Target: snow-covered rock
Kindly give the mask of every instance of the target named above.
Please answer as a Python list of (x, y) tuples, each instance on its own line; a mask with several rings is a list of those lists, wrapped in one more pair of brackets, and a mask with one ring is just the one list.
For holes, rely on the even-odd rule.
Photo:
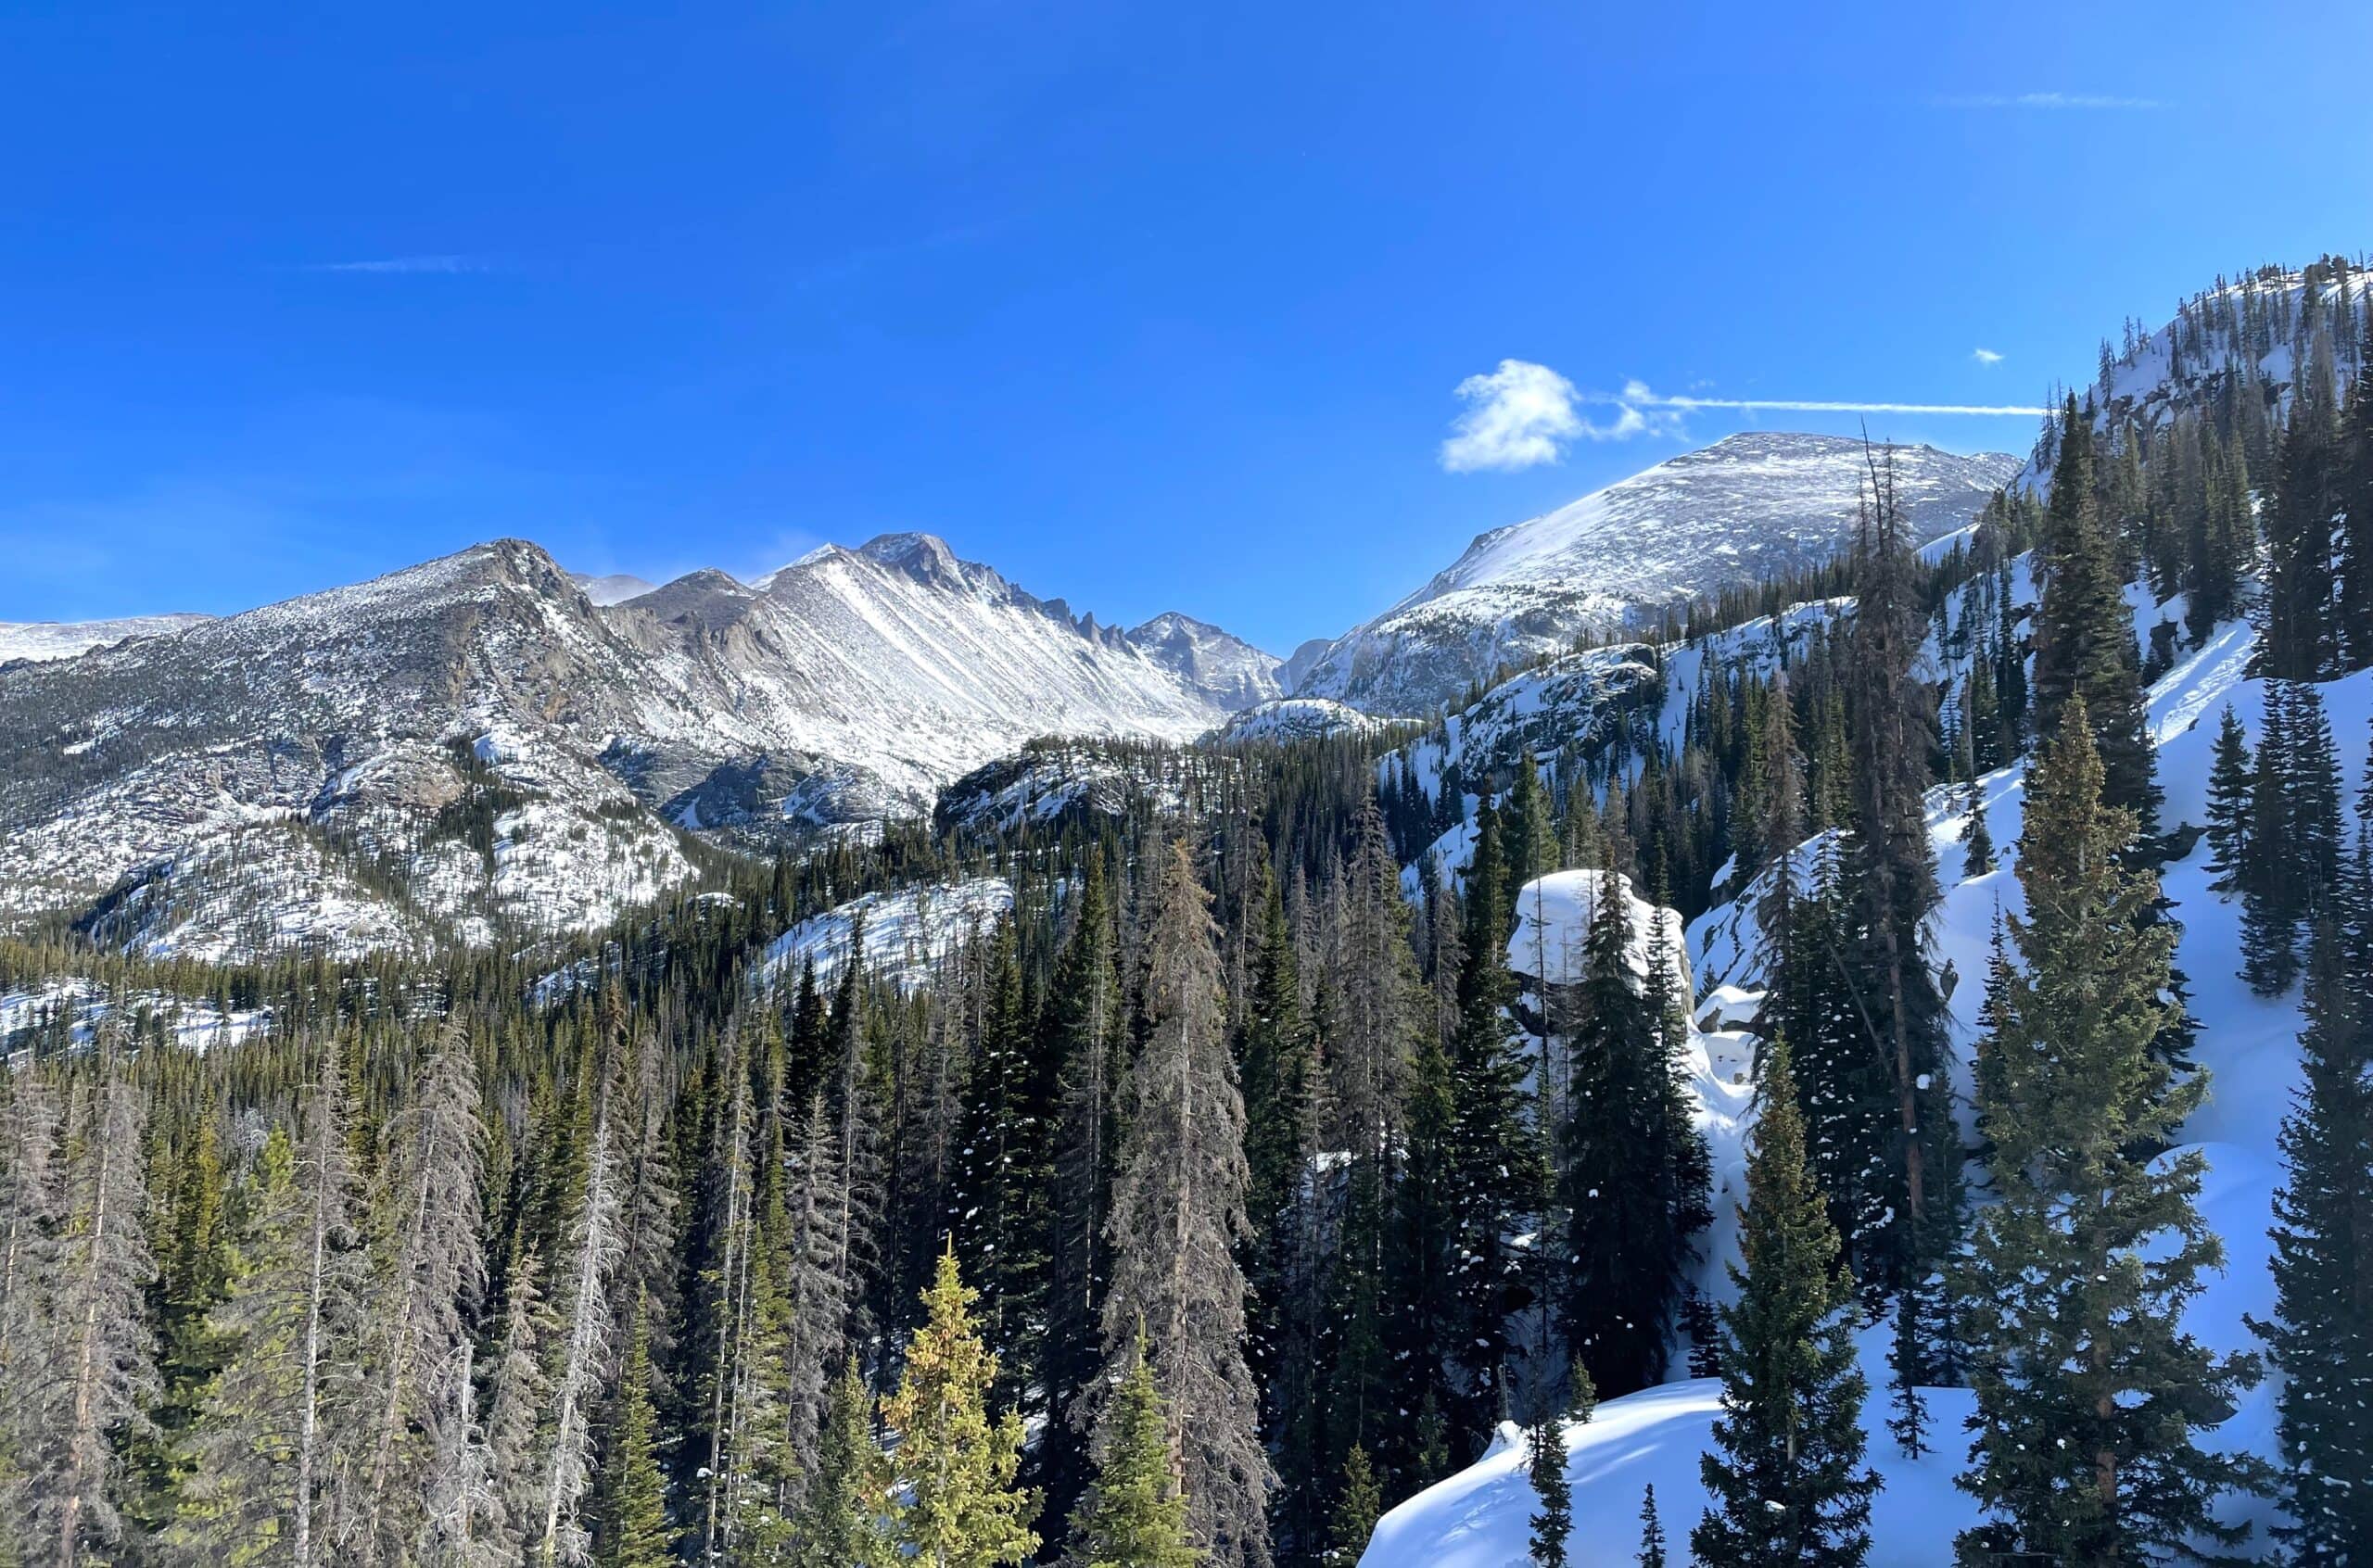
[(1013, 906), (1014, 890), (1003, 878), (976, 878), (961, 881), (927, 884), (866, 894), (797, 924), (768, 946), (760, 974), (789, 984), (812, 959), (820, 980), (836, 976), (848, 961), (860, 926), (863, 933), (863, 963), (868, 973), (912, 991), (930, 982), (935, 967), (963, 942), (984, 931)]
[(1346, 704), (1324, 698), (1294, 697), (1267, 701), (1233, 714), (1227, 723), (1203, 736), (1204, 742), (1222, 746), (1246, 742), (1292, 743), (1347, 735), (1374, 734), (1388, 723)]
[[(1337, 639), (1295, 683), (1295, 694), (1333, 697), (1380, 713), (1426, 713), (1501, 667), (1569, 648), (1579, 637), (1614, 631), (1726, 587), (1770, 577), (1823, 561), (1851, 541), (1869, 453), (1859, 439), (1752, 431), (1681, 455), (1542, 516), (1478, 536), (1457, 561), (1377, 618)], [(1993, 453), (1960, 455), (1921, 446), (1889, 448), (1899, 499), (1914, 537), (1924, 540), (1965, 525), (2020, 466), (2017, 458)]]
[(1283, 662), (1220, 628), (1173, 611), (1151, 619), (1126, 633), (1129, 642), (1179, 678), (1184, 685), (1225, 710), (1236, 711), (1271, 701), (1284, 694), (1278, 677)]

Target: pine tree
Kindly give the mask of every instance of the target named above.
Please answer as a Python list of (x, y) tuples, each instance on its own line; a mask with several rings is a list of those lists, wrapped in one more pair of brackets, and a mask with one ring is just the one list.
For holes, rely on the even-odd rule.
[(68, 1568), (122, 1538), (121, 1437), (146, 1425), (146, 1404), (157, 1390), (153, 1339), (140, 1296), (154, 1270), (144, 1229), (148, 1197), (140, 1156), (146, 1111), (111, 1022), (103, 1028), (95, 1079), (81, 1093), (70, 1136), (64, 1222), (39, 1284), (48, 1309), (54, 1349), (47, 1391), (28, 1453), (29, 1543), (55, 1542), (55, 1562)]
[(1965, 832), (1963, 872), (1965, 878), (1974, 878), (1989, 874), (1996, 866), (1996, 854), (1987, 821), (1988, 809), (1984, 791), (1973, 778), (1967, 786), (1965, 801), (1969, 826)]
[(2366, 919), (2373, 890), (2363, 850), (2350, 873), (2355, 920), (2326, 919), (2316, 928), (2306, 990), (2307, 1028), (2302, 1038), (2303, 1086), (2280, 1133), (2286, 1178), (2276, 1197), (2273, 1272), (2277, 1292), (2273, 1321), (2256, 1325), (2285, 1377), (2278, 1400), (2283, 1461), (2282, 1501), (2291, 1523), (2276, 1530), (2294, 1563), (2336, 1566), (2373, 1556), (2373, 1434), (2368, 1434), (2363, 1404), (2373, 1383), (2373, 1347), (2365, 1330), (2373, 1321), (2373, 1090), (2367, 1074), (2373, 1058), (2373, 1024), (2360, 980), (2373, 961), (2373, 934)]
[(1879, 1479), (1865, 1464), (1861, 1415), (1866, 1385), (1856, 1363), (1854, 1292), (1824, 1204), (1806, 1165), (1803, 1126), (1784, 1041), (1774, 1041), (1766, 1053), (1758, 1085), (1758, 1114), (1750, 1144), (1746, 1203), (1741, 1212), (1741, 1264), (1731, 1268), (1740, 1298), (1722, 1311), (1723, 1412), (1713, 1426), (1716, 1448), (1700, 1464), (1713, 1503), (1691, 1534), (1692, 1549), (1708, 1568), (1796, 1564), (1859, 1564), (1868, 1551), (1870, 1505)]
[(2211, 850), (2207, 866), (2215, 874), (2211, 888), (2229, 892), (2240, 885), (2249, 858), (2253, 766), (2245, 731), (2229, 703), (2224, 708), (2214, 747), (2205, 809), (2205, 836)]
[(318, 1065), (304, 1109), (301, 1142), (276, 1128), (258, 1161), (253, 1228), (241, 1248), (246, 1264), (212, 1322), (231, 1348), (187, 1445), (192, 1470), (175, 1532), (197, 1549), (224, 1552), (258, 1541), (273, 1542), (298, 1568), (332, 1560), (336, 1477), (346, 1469), (358, 1437), (359, 1368), (350, 1357), (363, 1310), (364, 1258), (354, 1220), (357, 1206), (343, 1051), (335, 1041), (315, 1045)]
[(2153, 752), (2145, 732), (2139, 660), (2115, 541), (2102, 518), (2096, 488), (2093, 423), (2088, 411), (2079, 411), (2072, 394), (2065, 406), (2042, 549), (2043, 592), (2036, 621), (2035, 724), (2038, 732), (2054, 733), (2072, 701), (2083, 698), (2104, 768), (2104, 797), (2112, 805), (2135, 813), (2141, 832), (2149, 832), (2158, 802), (2152, 777)]
[(1097, 1469), (1095, 1481), (1074, 1528), (1079, 1543), (1076, 1555), (1089, 1568), (1194, 1568), (1204, 1556), (1188, 1539), (1186, 1500), (1177, 1480), (1168, 1413), (1146, 1356), (1145, 1335), (1138, 1331), (1130, 1362), (1100, 1415), (1096, 1437)]
[(1642, 1530), (1641, 1545), (1637, 1559), (1638, 1568), (1667, 1568), (1667, 1541), (1657, 1511), (1653, 1485), (1643, 1488), (1643, 1498), (1641, 1511)]
[(993, 1423), (985, 1400), (998, 1372), (996, 1356), (983, 1345), (971, 1309), (977, 1294), (962, 1283), (953, 1249), (943, 1251), (932, 1286), (925, 1293), (926, 1320), (909, 1342), (899, 1385), (882, 1406), (882, 1416), (895, 1443), (880, 1460), (883, 1473), (873, 1492), (886, 1501), (888, 1551), (931, 1568), (988, 1568), (1022, 1562), (1036, 1549), (1040, 1538), (1030, 1527), (1039, 1505), (1035, 1494), (1016, 1487), (1023, 1434), (1019, 1418), (1010, 1412)]
[(2028, 913), (2007, 923), (2024, 966), (1997, 974), (1975, 1071), (1981, 1132), (1992, 1142), (1995, 1205), (1980, 1211), (1959, 1292), (1967, 1304), (1974, 1347), (1975, 1435), (1962, 1485), (1998, 1524), (1965, 1538), (1964, 1550), (2015, 1549), (2062, 1560), (2106, 1561), (2179, 1550), (2188, 1536), (2231, 1542), (2240, 1535), (2210, 1512), (2218, 1494), (2256, 1481), (2251, 1462), (2201, 1450), (2191, 1434), (2207, 1410), (2230, 1400), (2256, 1376), (2252, 1358), (2217, 1356), (2182, 1331), (2182, 1309), (2223, 1253), (2195, 1208), (2205, 1160), (2196, 1150), (2151, 1164), (2137, 1145), (2165, 1143), (2207, 1092), (2204, 1073), (2179, 1079), (2151, 1050), (2165, 1017), (2172, 931), (2145, 917), (2156, 896), (2155, 878), (2125, 863), (2136, 829), (2133, 813), (2103, 803), (2103, 767), (2078, 698), (2031, 772), (2019, 868)]
[[(1501, 859), (1495, 824), (1487, 816), (1478, 837), (1475, 864), (1485, 875), (1467, 898), (1459, 1020), (1454, 1038), (1449, 1127), (1440, 1170), (1448, 1285), (1454, 1296), (1445, 1336), (1452, 1364), (1462, 1371), (1463, 1397), (1447, 1387), (1455, 1443), (1469, 1448), (1489, 1427), (1499, 1402), (1501, 1379), (1511, 1355), (1510, 1317), (1529, 1304), (1524, 1255), (1509, 1244), (1537, 1203), (1545, 1181), (1527, 1081), (1535, 1072), (1508, 1013), (1516, 987), (1507, 967), (1508, 918), (1490, 891)], [(1428, 1182), (1425, 1156), (1413, 1147), (1411, 1182)]]
[(1174, 843), (1161, 874), (1145, 942), (1144, 1011), (1148, 1028), (1134, 1070), (1110, 1225), (1114, 1273), (1104, 1304), (1109, 1388), (1125, 1366), (1138, 1322), (1145, 1324), (1155, 1376), (1181, 1433), (1183, 1473), (1194, 1540), (1220, 1568), (1267, 1568), (1266, 1498), (1275, 1476), (1261, 1441), (1258, 1395), (1243, 1356), (1245, 1281), (1235, 1252), (1249, 1175), (1243, 1154), (1243, 1111), (1225, 1034), (1225, 1005), (1210, 904), (1185, 842)]
[[(1568, 1049), (1576, 1065), (1559, 1206), (1569, 1217), (1569, 1274), (1562, 1285), (1561, 1316), (1569, 1348), (1586, 1362), (1600, 1390), (1630, 1393), (1662, 1377), (1669, 1322), (1680, 1300), (1691, 1236), (1706, 1220), (1705, 1150), (1678, 1081), (1668, 975), (1636, 982), (1630, 955), (1632, 930), (1631, 894), (1619, 876), (1603, 873), (1587, 935), (1580, 1023)], [(1670, 967), (1669, 950), (1653, 942), (1659, 966)]]
[(1562, 1423), (1554, 1410), (1544, 1410), (1529, 1433), (1530, 1457), (1528, 1475), (1538, 1504), (1530, 1517), (1530, 1560), (1541, 1568), (1564, 1568), (1573, 1520), (1571, 1489), (1567, 1473), (1567, 1454)]
[(607, 1441), (593, 1560), (601, 1568), (666, 1568), (674, 1560), (670, 1546), (675, 1533), (668, 1523), (664, 1479), (658, 1455), (657, 1415), (651, 1390), (653, 1373), (643, 1310), (634, 1314)]
[(854, 1357), (850, 1357), (831, 1386), (816, 1445), (816, 1460), (792, 1523), (793, 1549), (788, 1559), (793, 1568), (878, 1568), (888, 1563), (878, 1522), (875, 1496), (869, 1489), (878, 1465), (869, 1421), (872, 1402)]
[(1330, 1524), (1328, 1549), (1324, 1556), (1328, 1568), (1352, 1568), (1364, 1551), (1384, 1510), (1380, 1488), (1365, 1448), (1355, 1442), (1349, 1450)]
[(364, 1329), (373, 1369), (370, 1461), (363, 1484), (358, 1550), (363, 1562), (399, 1555), (419, 1528), (412, 1508), (424, 1495), (425, 1446), (410, 1435), (427, 1435), (438, 1374), (465, 1346), (465, 1320), (485, 1289), (487, 1274), (480, 1237), (484, 1131), (478, 1117), (480, 1090), (475, 1059), (462, 1029), (450, 1024), (438, 1031), (417, 1075), (411, 1102), (388, 1120), (384, 1134), (383, 1230), (393, 1251), (389, 1276), (381, 1280)]

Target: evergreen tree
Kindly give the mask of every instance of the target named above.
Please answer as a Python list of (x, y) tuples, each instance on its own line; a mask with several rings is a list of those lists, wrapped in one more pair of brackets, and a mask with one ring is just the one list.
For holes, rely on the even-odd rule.
[(909, 1342), (899, 1386), (882, 1405), (882, 1416), (895, 1443), (879, 1461), (884, 1471), (873, 1492), (886, 1501), (888, 1551), (928, 1568), (987, 1568), (1020, 1563), (1036, 1549), (1040, 1538), (1030, 1527), (1038, 1508), (1038, 1497), (1015, 1486), (1021, 1461), (1022, 1424), (1011, 1411), (993, 1423), (985, 1400), (998, 1372), (996, 1357), (983, 1342), (971, 1309), (977, 1294), (962, 1283), (953, 1249), (942, 1253), (933, 1285), (925, 1294), (926, 1320)]
[[(1562, 1288), (1561, 1317), (1570, 1349), (1587, 1364), (1598, 1388), (1620, 1395), (1652, 1384), (1663, 1375), (1669, 1325), (1680, 1301), (1691, 1235), (1706, 1222), (1705, 1149), (1680, 1086), (1667, 976), (1637, 980), (1631, 963), (1632, 900), (1622, 879), (1604, 873), (1587, 934), (1580, 1022), (1568, 1050), (1576, 1065), (1559, 1206), (1568, 1216), (1570, 1272)], [(1654, 943), (1659, 965), (1669, 967), (1669, 950)]]
[(2104, 768), (2104, 797), (2111, 805), (2135, 813), (2141, 833), (2151, 829), (2158, 795), (2152, 778), (2153, 754), (2145, 730), (2139, 659), (2115, 540), (2103, 520), (2096, 487), (2093, 422), (2089, 411), (2080, 411), (2072, 394), (2064, 408), (2042, 550), (2043, 592), (2036, 621), (2035, 724), (2038, 732), (2054, 733), (2072, 701), (2083, 698)]
[(1196, 1543), (1222, 1568), (1267, 1568), (1266, 1498), (1274, 1477), (1260, 1438), (1259, 1398), (1243, 1355), (1245, 1282), (1235, 1251), (1249, 1176), (1243, 1152), (1243, 1110), (1225, 1034), (1225, 1005), (1210, 904), (1185, 842), (1174, 843), (1156, 891), (1145, 946), (1144, 1011), (1148, 1030), (1135, 1067), (1110, 1225), (1114, 1273), (1104, 1304), (1109, 1389), (1124, 1371), (1138, 1322), (1144, 1323), (1156, 1379), (1178, 1424), (1190, 1524)]
[(363, 1312), (364, 1257), (353, 1218), (358, 1207), (344, 1054), (336, 1041), (314, 1046), (318, 1064), (304, 1109), (301, 1141), (275, 1128), (258, 1160), (250, 1232), (242, 1246), (243, 1266), (212, 1324), (231, 1348), (188, 1442), (191, 1469), (175, 1533), (196, 1551), (226, 1554), (257, 1547), (300, 1568), (332, 1560), (337, 1478), (346, 1469), (358, 1439), (359, 1368), (351, 1355)]
[(2136, 829), (2133, 813), (2103, 803), (2103, 767), (2078, 698), (2031, 773), (2019, 869), (2028, 913), (2007, 923), (2024, 966), (1998, 974), (1975, 1073), (1981, 1130), (1992, 1144), (1996, 1204), (1979, 1213), (1960, 1293), (1968, 1304), (1974, 1344), (1975, 1435), (1962, 1484), (1998, 1524), (1966, 1537), (1964, 1551), (2016, 1549), (2062, 1560), (2106, 1561), (2178, 1551), (2187, 1538), (2238, 1539), (2210, 1511), (2217, 1495), (2256, 1480), (2249, 1461), (2202, 1450), (2191, 1435), (2205, 1414), (2255, 1379), (2252, 1358), (2217, 1356), (2182, 1331), (2182, 1309), (2223, 1253), (2195, 1208), (2205, 1160), (2196, 1150), (2150, 1164), (2137, 1145), (2165, 1143), (2207, 1093), (2204, 1073), (2179, 1079), (2151, 1050), (2165, 1016), (2172, 932), (2148, 918), (2156, 879), (2125, 862)]
[(880, 1568), (890, 1561), (884, 1554), (872, 1486), (877, 1463), (869, 1418), (873, 1404), (855, 1358), (851, 1356), (831, 1385), (817, 1441), (816, 1461), (792, 1520), (793, 1547), (788, 1559), (793, 1568)]
[(1528, 1475), (1538, 1504), (1530, 1517), (1530, 1560), (1541, 1568), (1564, 1568), (1573, 1521), (1571, 1489), (1567, 1473), (1567, 1453), (1559, 1412), (1545, 1409), (1529, 1434), (1530, 1457)]
[(1823, 1200), (1807, 1168), (1803, 1127), (1784, 1042), (1774, 1041), (1766, 1054), (1758, 1084), (1758, 1114), (1750, 1144), (1746, 1203), (1741, 1212), (1741, 1264), (1731, 1267), (1740, 1299), (1722, 1310), (1723, 1402), (1713, 1432), (1716, 1447), (1700, 1463), (1712, 1504), (1692, 1533), (1692, 1549), (1708, 1568), (1797, 1564), (1859, 1564), (1868, 1551), (1870, 1506), (1879, 1477), (1865, 1465), (1861, 1414), (1866, 1385), (1856, 1363), (1854, 1293)]
[(1637, 1559), (1638, 1568), (1668, 1568), (1667, 1541), (1657, 1511), (1653, 1486), (1644, 1488), (1641, 1512), (1642, 1525), (1641, 1545)]
[(1967, 786), (1965, 807), (1969, 824), (1965, 833), (1963, 872), (1966, 879), (1987, 875), (1996, 867), (1996, 854), (1987, 821), (1988, 809), (1984, 792), (1973, 778)]
[(1876, 1205), (1845, 1237), (1850, 1263), (1872, 1287), (1896, 1284), (1925, 1266), (1918, 1245), (1934, 1233), (1932, 1207), (1943, 1199), (1957, 1154), (1945, 1089), (1944, 1004), (1922, 955), (1923, 931), (1940, 897), (1924, 809), (1934, 718), (1912, 666), (1920, 639), (1916, 560), (1896, 493), (1890, 455), (1868, 461), (1871, 473), (1856, 564), (1862, 587), (1851, 632), (1852, 812), (1840, 860), (1841, 882), (1848, 911), (1834, 956), (1871, 1048), (1857, 1055), (1882, 1070), (1830, 1086), (1859, 1111), (1893, 1114)]
[[(1536, 1074), (1509, 1013), (1516, 988), (1507, 967), (1508, 922), (1504, 912), (1482, 891), (1468, 897), (1446, 1156), (1440, 1167), (1448, 1283), (1456, 1296), (1446, 1336), (1452, 1361), (1463, 1375), (1451, 1407), (1453, 1441), (1468, 1448), (1488, 1430), (1501, 1399), (1500, 1381), (1512, 1353), (1510, 1318), (1529, 1304), (1524, 1254), (1509, 1244), (1538, 1203), (1544, 1182), (1527, 1081)], [(1487, 818), (1476, 854), (1478, 867), (1500, 864), (1495, 825)], [(1413, 1148), (1412, 1182), (1429, 1181), (1422, 1154)]]
[(63, 1224), (38, 1283), (49, 1314), (53, 1359), (36, 1428), (29, 1434), (26, 1487), (30, 1504), (26, 1545), (55, 1543), (54, 1562), (70, 1568), (123, 1538), (121, 1437), (146, 1423), (146, 1405), (157, 1390), (153, 1339), (140, 1298), (154, 1269), (145, 1232), (148, 1196), (140, 1156), (146, 1107), (122, 1057), (115, 1027), (103, 1029), (95, 1076), (81, 1092), (70, 1132)]
[(652, 1369), (644, 1314), (640, 1309), (633, 1315), (627, 1355), (622, 1367), (599, 1492), (601, 1500), (593, 1559), (600, 1568), (666, 1568), (673, 1560), (664, 1480), (658, 1455), (657, 1415), (651, 1392)]
[(2229, 703), (2224, 707), (2214, 748), (2205, 810), (2205, 835), (2211, 851), (2207, 865), (2215, 875), (2210, 886), (2221, 891), (2230, 891), (2241, 884), (2249, 857), (2252, 784), (2252, 757), (2244, 730)]
[(1192, 1568), (1203, 1559), (1187, 1536), (1186, 1499), (1178, 1486), (1168, 1414), (1146, 1355), (1145, 1335), (1139, 1330), (1130, 1363), (1100, 1415), (1096, 1442), (1097, 1475), (1075, 1528), (1079, 1542), (1076, 1556), (1089, 1568)]
[(1328, 1568), (1352, 1568), (1364, 1549), (1384, 1510), (1381, 1492), (1365, 1448), (1356, 1443), (1349, 1450), (1330, 1524), (1329, 1548), (1324, 1557)]
[(2294, 1563), (2340, 1565), (2373, 1556), (2373, 1433), (2368, 1433), (2364, 1410), (2373, 1378), (2373, 1023), (2360, 980), (2373, 962), (2365, 913), (2373, 894), (2362, 854), (2351, 874), (2356, 919), (2323, 921), (2316, 929), (2305, 995), (2307, 1028), (2302, 1038), (2303, 1086), (2280, 1133), (2286, 1179), (2276, 1198), (2273, 1271), (2277, 1293), (2273, 1321), (2257, 1325), (2285, 1377), (2278, 1399), (2283, 1462), (2281, 1498), (2291, 1523), (2276, 1530)]
[(967, 1083), (956, 1168), (947, 1200), (949, 1227), (963, 1256), (972, 1259), (982, 1303), (982, 1329), (1008, 1379), (1001, 1393), (1011, 1398), (1034, 1381), (1042, 1343), (1050, 1214), (1047, 1204), (1053, 1182), (1054, 1078), (1041, 1052), (1020, 959), (1016, 924), (1010, 917), (999, 923), (990, 961), (992, 975), (988, 1009)]
[(358, 1553), (364, 1562), (397, 1556), (419, 1530), (412, 1505), (425, 1495), (425, 1438), (438, 1376), (466, 1344), (465, 1320), (485, 1289), (487, 1274), (480, 1235), (484, 1130), (479, 1119), (480, 1089), (475, 1058), (463, 1031), (450, 1023), (437, 1031), (417, 1073), (411, 1102), (387, 1120), (384, 1134), (383, 1229), (393, 1254), (364, 1325), (374, 1385), (369, 1401), (371, 1454), (362, 1489)]

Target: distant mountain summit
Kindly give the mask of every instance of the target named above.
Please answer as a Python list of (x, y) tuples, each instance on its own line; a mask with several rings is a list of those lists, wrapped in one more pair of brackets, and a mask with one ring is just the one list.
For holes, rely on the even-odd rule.
[[(1334, 698), (1379, 713), (1421, 713), (1453, 697), (1500, 666), (1567, 647), (1579, 636), (1637, 625), (1673, 604), (1820, 563), (1850, 542), (1869, 454), (1859, 438), (1751, 431), (1671, 459), (1549, 513), (1478, 536), (1459, 558), (1391, 609), (1304, 659), (1295, 694)], [(1889, 447), (1898, 495), (1916, 537), (1923, 541), (1966, 525), (2021, 465), (2006, 453), (1953, 454), (1927, 446)]]
[[(708, 569), (603, 603), (617, 584), (569, 575), (534, 543), (501, 539), (362, 583), (121, 642), (92, 630), (74, 657), (0, 665), (0, 920), (63, 909), (121, 942), (161, 952), (226, 954), (309, 942), (342, 953), (591, 925), (691, 876), (673, 828), (759, 843), (821, 826), (930, 813), (940, 787), (1039, 736), (1188, 741), (1276, 691), (1275, 661), (1207, 624), (1169, 614), (1131, 634), (1030, 594), (929, 534), (896, 534), (852, 549), (827, 547), (753, 585)], [(177, 891), (197, 871), (216, 892), (199, 907)]]
[(213, 618), (199, 613), (166, 613), (79, 622), (0, 622), (0, 664), (19, 659), (42, 662), (75, 657), (95, 648), (109, 646), (130, 638), (169, 636)]

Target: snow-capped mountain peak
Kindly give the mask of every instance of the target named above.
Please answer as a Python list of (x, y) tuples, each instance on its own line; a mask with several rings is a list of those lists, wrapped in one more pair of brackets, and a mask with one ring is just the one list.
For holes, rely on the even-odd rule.
[(1339, 639), (1311, 663), (1295, 691), (1351, 702), (1376, 711), (1421, 713), (1499, 668), (1566, 648), (1580, 636), (1614, 630), (1728, 586), (1769, 578), (1817, 563), (1849, 543), (1872, 462), (1887, 462), (1913, 533), (1922, 541), (1965, 525), (2019, 466), (2005, 453), (1953, 454), (1927, 446), (1869, 447), (1858, 438), (1749, 431), (1675, 457), (1539, 517), (1478, 535), (1457, 560), (1377, 619)]

